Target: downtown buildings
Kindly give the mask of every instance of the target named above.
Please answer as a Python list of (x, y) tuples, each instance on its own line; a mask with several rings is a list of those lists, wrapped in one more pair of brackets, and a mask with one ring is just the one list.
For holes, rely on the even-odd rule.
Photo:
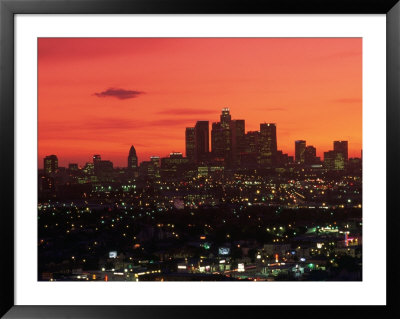
[[(126, 167), (118, 168), (97, 153), (82, 169), (72, 162), (67, 168), (59, 167), (57, 155), (45, 157), (43, 172), (39, 172), (38, 220), (39, 228), (39, 280), (148, 280), (216, 280), (214, 276), (218, 273), (219, 280), (235, 278), (265, 280), (321, 280), (321, 275), (332, 280), (343, 280), (337, 269), (342, 257), (345, 262), (351, 261), (351, 280), (361, 280), (360, 265), (362, 237), (362, 194), (361, 159), (348, 159), (348, 141), (333, 141), (333, 150), (326, 152), (322, 163), (316, 155), (316, 148), (302, 140), (295, 142), (296, 161), (278, 149), (276, 123), (261, 123), (258, 131), (245, 131), (245, 120), (231, 118), (229, 109), (223, 109), (219, 121), (211, 124), (207, 121), (197, 121), (194, 126), (185, 130), (186, 154), (175, 151), (164, 157), (152, 156), (147, 160), (140, 159), (133, 144), (127, 151)], [(360, 168), (352, 171), (347, 170), (350, 166)]]
[(326, 152), (324, 152), (324, 165), (326, 169), (336, 171), (341, 171), (345, 169), (348, 163), (348, 141), (334, 141), (333, 143), (334, 149), (330, 151)]
[(218, 164), (227, 168), (273, 168), (283, 164), (287, 164), (290, 160), (288, 156), (277, 150), (277, 142), (276, 125), (273, 123), (260, 123), (260, 131), (251, 131), (245, 132), (245, 119), (232, 119), (229, 108), (223, 108), (220, 117), (220, 121), (212, 123), (211, 130), (211, 150), (209, 147), (209, 121), (197, 121), (194, 127), (190, 127), (186, 128), (186, 156), (193, 162), (200, 164)]
[(58, 159), (56, 155), (49, 155), (44, 158), (44, 171), (46, 175), (50, 175), (55, 173), (57, 171), (58, 167)]
[(294, 144), (294, 158), (278, 149), (277, 125), (273, 123), (260, 123), (258, 131), (246, 131), (245, 120), (232, 118), (229, 108), (223, 108), (218, 121), (211, 123), (205, 120), (198, 120), (193, 127), (185, 128), (185, 155), (180, 152), (171, 152), (168, 157), (151, 156), (150, 160), (139, 160), (135, 147), (131, 145), (127, 158), (127, 167), (115, 168), (110, 160), (103, 160), (99, 154), (93, 155), (93, 160), (80, 169), (76, 163), (72, 163), (67, 169), (58, 166), (58, 159), (56, 155), (52, 155), (44, 157), (44, 166), (43, 189), (51, 189), (61, 181), (71, 180), (71, 176), (81, 184), (93, 182), (97, 183), (114, 181), (142, 179), (152, 181), (162, 179), (166, 180), (170, 179), (178, 180), (202, 177), (234, 174), (238, 172), (246, 172), (259, 174), (292, 173), (298, 171), (308, 171), (345, 172), (348, 168), (354, 172), (361, 170), (361, 159), (348, 159), (348, 141), (333, 141), (333, 150), (325, 152), (323, 160), (316, 156), (317, 152), (315, 147), (307, 144), (306, 140), (296, 140)]

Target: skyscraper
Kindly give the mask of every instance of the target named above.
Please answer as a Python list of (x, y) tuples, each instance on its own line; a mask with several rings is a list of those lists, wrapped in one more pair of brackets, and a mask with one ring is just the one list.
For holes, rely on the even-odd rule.
[(160, 168), (160, 157), (158, 156), (151, 156), (150, 159), (151, 163), (153, 163), (154, 167), (156, 167)]
[(112, 162), (108, 160), (103, 160), (96, 162), (96, 163), (94, 167), (94, 172), (100, 182), (108, 182), (112, 181), (113, 177), (113, 173), (114, 171)]
[(260, 166), (263, 168), (268, 168), (273, 167), (276, 163), (277, 144), (276, 127), (275, 123), (261, 123), (260, 126)]
[(95, 175), (103, 180), (110, 177), (113, 171), (113, 163), (110, 161), (101, 159), (101, 155), (97, 154), (93, 156), (93, 167), (94, 175)]
[(225, 148), (223, 129), (220, 122), (214, 122), (213, 124), (212, 122), (211, 137), (211, 152), (214, 159), (218, 159), (223, 160), (225, 157)]
[(104, 173), (108, 173), (112, 171), (113, 169), (113, 163), (111, 161), (107, 160), (103, 160), (98, 163), (98, 169), (100, 174)]
[(209, 122), (207, 121), (197, 121), (195, 127), (195, 158), (196, 162), (200, 162), (206, 160), (208, 156), (209, 150)]
[(160, 157), (158, 156), (151, 156), (150, 159), (151, 164), (148, 169), (148, 176), (153, 179), (155, 178), (159, 178), (160, 176)]
[(277, 153), (276, 160), (277, 164), (276, 166), (280, 168), (287, 166), (289, 163), (293, 162), (293, 158), (288, 156), (289, 155), (285, 153), (284, 154), (282, 150), (278, 150)]
[(44, 171), (46, 175), (49, 175), (55, 173), (58, 168), (58, 159), (56, 155), (49, 155), (44, 158)]
[(343, 153), (334, 150), (332, 151), (324, 152), (324, 162), (323, 164), (325, 168), (331, 171), (340, 171), (345, 169), (345, 159)]
[(305, 162), (305, 157), (306, 141), (304, 140), (298, 140), (296, 141), (295, 142), (295, 162), (299, 164), (304, 164)]
[(308, 165), (310, 165), (315, 164), (317, 160), (316, 155), (316, 148), (310, 145), (311, 146), (306, 146), (306, 148), (304, 154), (304, 163)]
[(250, 131), (245, 134), (245, 154), (241, 155), (241, 165), (242, 167), (251, 168), (257, 168), (258, 166), (259, 161), (260, 141), (260, 132), (258, 131)]
[(134, 169), (138, 168), (138, 160), (137, 156), (136, 151), (133, 145), (132, 145), (129, 152), (128, 159), (128, 166), (127, 164), (128, 169)]
[(99, 170), (99, 164), (101, 161), (101, 155), (95, 154), (97, 155), (93, 155), (93, 162), (94, 172), (96, 176)]
[(194, 161), (195, 151), (195, 128), (193, 127), (187, 127), (185, 131), (185, 140), (186, 152), (186, 156), (191, 162)]
[(260, 132), (258, 131), (248, 131), (245, 135), (245, 145), (246, 153), (249, 153), (258, 155), (260, 147)]
[(334, 146), (334, 151), (336, 151), (343, 154), (345, 162), (349, 161), (348, 160), (348, 141), (335, 141), (333, 142)]
[(241, 154), (245, 153), (245, 120), (232, 120), (230, 125), (231, 131), (231, 135), (232, 163), (235, 167), (236, 166), (240, 165), (240, 158)]
[(229, 128), (229, 127), (231, 120), (230, 109), (228, 108), (223, 108), (220, 117), (220, 122), (223, 128)]
[(216, 122), (212, 124), (211, 137), (211, 151), (214, 159), (222, 160), (228, 165), (232, 165), (232, 122), (229, 108), (223, 108), (220, 117), (220, 122)]

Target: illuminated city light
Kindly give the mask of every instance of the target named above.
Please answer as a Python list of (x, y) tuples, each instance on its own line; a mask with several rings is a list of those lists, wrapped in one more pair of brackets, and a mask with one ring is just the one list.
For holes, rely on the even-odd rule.
[[(50, 176), (40, 172), (42, 186), (51, 187), (54, 191), (41, 192), (38, 207), (38, 219), (40, 235), (40, 252), (55, 256), (54, 241), (49, 235), (57, 229), (68, 239), (64, 243), (77, 242), (84, 248), (69, 247), (65, 265), (72, 266), (74, 273), (65, 278), (96, 280), (96, 271), (112, 272), (109, 278), (106, 273), (103, 280), (139, 280), (170, 280), (177, 271), (182, 278), (200, 279), (217, 274), (229, 280), (276, 280), (294, 272), (297, 279), (306, 280), (313, 277), (313, 270), (325, 271), (325, 259), (330, 267), (338, 267), (332, 257), (346, 255), (358, 261), (361, 257), (361, 217), (361, 178), (342, 168), (345, 143), (334, 143), (334, 150), (326, 152), (326, 161), (318, 158), (318, 164), (309, 165), (299, 152), (289, 162), (288, 155), (276, 149), (276, 124), (268, 123), (261, 124), (260, 131), (246, 132), (243, 120), (232, 120), (227, 108), (219, 121), (211, 130), (212, 148), (193, 151), (192, 158), (181, 152), (172, 152), (166, 157), (151, 156), (149, 161), (137, 158), (136, 152), (129, 152), (128, 161), (133, 167), (113, 167), (111, 161), (102, 161), (107, 168), (105, 173), (98, 170), (99, 155), (84, 169), (74, 167), (64, 177), (62, 166), (51, 176), (58, 177), (50, 181), (45, 180)], [(70, 199), (65, 200), (54, 190), (63, 188), (62, 177), (69, 181), (68, 187), (80, 194), (73, 204)], [(230, 151), (216, 158), (219, 142), (224, 140), (223, 130), (227, 132), (225, 142), (232, 142)], [(198, 121), (188, 132), (197, 130), (205, 135), (210, 129), (208, 121)], [(313, 155), (314, 149), (304, 141), (298, 141), (297, 151), (308, 150)], [(263, 139), (251, 155), (245, 148), (257, 140)], [(100, 267), (88, 270), (87, 275), (81, 270), (98, 261)], [(239, 133), (243, 149), (235, 149), (237, 145), (234, 135)], [(156, 268), (167, 269), (162, 278), (151, 279), (162, 270)], [(193, 140), (185, 139), (185, 143), (196, 145), (196, 133)], [(348, 212), (357, 217), (353, 219), (342, 217)], [(40, 276), (49, 281), (53, 273)], [(253, 155), (252, 169), (246, 166)], [(270, 154), (280, 154), (272, 162)], [(306, 260), (305, 256), (313, 263), (297, 264)], [(334, 276), (333, 270), (323, 275)], [(200, 150), (203, 158), (196, 160)], [(339, 144), (344, 150), (337, 150)], [(321, 225), (315, 227), (315, 220)], [(233, 134), (232, 127), (238, 128)], [(308, 212), (316, 216), (310, 218)], [(293, 250), (295, 244), (298, 250)]]

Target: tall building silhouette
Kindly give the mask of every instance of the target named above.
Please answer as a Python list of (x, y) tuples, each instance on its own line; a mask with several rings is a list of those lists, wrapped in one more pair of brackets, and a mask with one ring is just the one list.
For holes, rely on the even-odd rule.
[(134, 169), (138, 168), (138, 160), (137, 156), (136, 151), (133, 145), (132, 145), (129, 151), (127, 167), (129, 168), (127, 169)]
[(241, 158), (241, 165), (242, 167), (257, 168), (259, 160), (260, 142), (260, 132), (258, 131), (248, 131), (245, 135), (245, 153), (240, 156)]
[(194, 161), (195, 157), (195, 128), (193, 127), (187, 127), (185, 131), (185, 142), (186, 152), (186, 156), (191, 162)]
[(106, 172), (108, 173), (112, 171), (113, 169), (113, 163), (111, 161), (107, 160), (103, 160), (98, 163), (99, 172), (100, 174)]
[(306, 141), (304, 140), (298, 140), (296, 141), (295, 142), (295, 162), (299, 164), (304, 164), (305, 162), (305, 157)]
[(348, 141), (334, 141), (333, 143), (334, 147), (334, 151), (336, 151), (343, 154), (344, 159), (347, 163), (348, 159)]
[(44, 158), (44, 171), (46, 175), (54, 174), (57, 171), (58, 167), (58, 159), (56, 155), (49, 155)]
[(231, 164), (232, 148), (231, 117), (229, 108), (223, 108), (220, 117), (220, 122), (216, 122), (212, 124), (211, 137), (211, 151), (214, 159), (220, 160), (224, 160), (226, 164)]
[(214, 159), (219, 159), (221, 160), (225, 158), (225, 149), (226, 147), (224, 141), (224, 132), (223, 134), (224, 129), (222, 127), (220, 122), (214, 122), (213, 124), (212, 122), (211, 137), (211, 152)]
[(152, 165), (149, 166), (148, 172), (148, 176), (151, 178), (160, 178), (160, 165), (161, 167), (160, 157), (158, 156), (151, 156), (150, 159), (150, 161)]
[(101, 161), (101, 155), (95, 154), (97, 155), (93, 155), (93, 163), (98, 162), (96, 161)]
[(220, 117), (220, 121), (222, 137), (224, 157), (225, 163), (230, 166), (232, 163), (232, 158), (231, 160), (232, 152), (232, 141), (231, 120), (230, 109), (228, 108), (223, 108)]
[(336, 150), (330, 150), (332, 151), (324, 152), (324, 162), (323, 164), (325, 168), (331, 171), (341, 171), (345, 169), (345, 158), (342, 152), (334, 151)]
[(317, 160), (316, 155), (316, 148), (310, 145), (311, 146), (306, 146), (304, 154), (304, 162), (305, 164), (310, 165), (315, 164)]
[(246, 153), (256, 154), (258, 157), (258, 155), (260, 148), (260, 132), (258, 131), (248, 131), (245, 135), (245, 149)]
[(94, 174), (97, 175), (99, 170), (101, 159), (101, 155), (97, 154), (95, 155), (93, 155), (93, 160)]
[(151, 155), (150, 160), (153, 164), (155, 168), (156, 167), (160, 168), (160, 157), (158, 156), (152, 156)]
[(241, 155), (245, 153), (245, 120), (232, 120), (231, 123), (230, 127), (231, 131), (231, 143), (232, 155), (231, 153), (232, 164), (235, 166), (239, 166), (241, 163), (240, 158), (241, 160)]
[(103, 160), (101, 159), (101, 155), (97, 154), (95, 155), (93, 155), (93, 163), (94, 173), (96, 176), (100, 176), (105, 177), (102, 175), (110, 175), (113, 169), (113, 164), (111, 161), (107, 160)]
[(209, 121), (197, 121), (195, 127), (195, 158), (196, 162), (199, 162), (204, 161), (207, 159), (209, 151)]
[(223, 108), (220, 117), (220, 122), (222, 126), (222, 127), (230, 129), (229, 128), (229, 127), (231, 120), (230, 109), (228, 108)]
[(276, 164), (277, 142), (276, 129), (276, 125), (272, 123), (261, 123), (260, 126), (260, 166), (264, 168), (268, 168), (272, 167)]

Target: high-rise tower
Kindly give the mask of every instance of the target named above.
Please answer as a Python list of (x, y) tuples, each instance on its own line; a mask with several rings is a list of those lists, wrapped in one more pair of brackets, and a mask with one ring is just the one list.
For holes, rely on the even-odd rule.
[(344, 159), (346, 163), (348, 160), (348, 141), (335, 141), (333, 142), (334, 146), (334, 151), (338, 152), (342, 154), (343, 154)]
[(245, 146), (246, 148), (245, 139), (245, 120), (232, 120), (230, 130), (231, 128), (231, 139), (232, 157), (232, 164), (235, 166), (239, 166), (241, 163), (240, 158), (241, 160), (241, 155), (245, 153)]
[(295, 142), (295, 162), (299, 164), (304, 164), (305, 160), (305, 156), (306, 142), (305, 140), (298, 140), (296, 141)]
[(46, 175), (49, 175), (55, 173), (58, 168), (58, 159), (56, 155), (49, 155), (44, 158), (44, 171)]
[(273, 123), (261, 123), (260, 126), (260, 166), (265, 168), (272, 167), (276, 164), (277, 142), (276, 129), (276, 125)]
[(317, 159), (316, 156), (316, 149), (314, 146), (308, 145), (310, 146), (306, 146), (304, 154), (304, 163), (308, 165), (316, 164)]
[(224, 130), (222, 127), (220, 122), (214, 122), (213, 124), (212, 122), (211, 137), (211, 148), (212, 156), (216, 159), (224, 159), (226, 154), (226, 144), (224, 141)]
[(229, 128), (230, 123), (231, 119), (230, 110), (229, 108), (223, 108), (220, 116), (220, 120), (222, 127), (227, 128)]
[(128, 159), (128, 169), (134, 169), (138, 168), (138, 160), (137, 156), (136, 151), (133, 145), (132, 145), (129, 152)]
[[(229, 108), (223, 108), (220, 117), (220, 122), (216, 122), (212, 124), (211, 139), (211, 148), (212, 154), (214, 159), (219, 160), (223, 160), (225, 164), (229, 166), (235, 164), (234, 158), (234, 154), (233, 145), (236, 140), (236, 134), (234, 137), (233, 126), (236, 121), (232, 121)], [(244, 136), (244, 131), (242, 135), (239, 127), (240, 124), (237, 125), (239, 134)], [(243, 123), (243, 131), (244, 129), (244, 120)]]
[(206, 160), (209, 152), (209, 122), (207, 121), (197, 121), (195, 127), (195, 159), (198, 163), (199, 162)]
[(189, 160), (190, 162), (194, 161), (195, 151), (195, 128), (193, 127), (187, 127), (185, 131), (185, 140), (186, 152), (186, 156)]

